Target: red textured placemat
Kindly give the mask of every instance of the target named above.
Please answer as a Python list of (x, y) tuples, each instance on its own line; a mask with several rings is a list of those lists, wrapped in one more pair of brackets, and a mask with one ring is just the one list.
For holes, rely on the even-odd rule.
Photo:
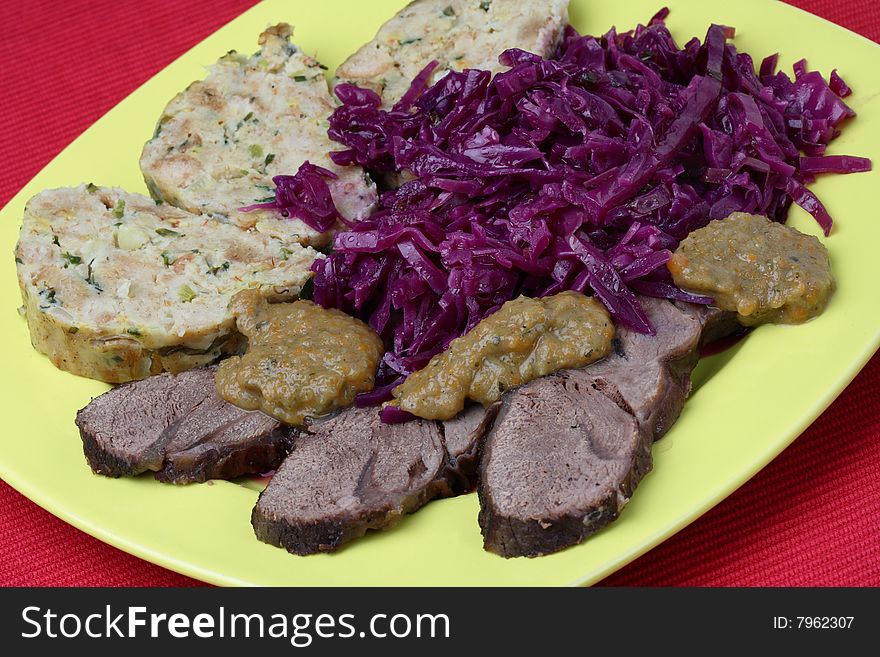
[[(875, 357), (844, 393), (796, 442), (746, 485), (692, 525), (603, 582), (607, 585), (880, 585), (880, 536), (876, 520), (880, 515), (880, 356)], [(4, 204), (52, 157), (116, 103), (189, 48), (255, 3), (251, 0), (201, 0), (183, 4), (169, 1), (53, 0), (0, 1), (0, 23), (6, 31), (0, 43), (0, 84), (6, 109), (0, 130), (0, 205)], [(192, 586), (200, 583), (141, 560), (102, 543), (55, 518), (0, 481), (0, 585), (40, 586), (65, 585)], [(792, 0), (793, 4), (880, 41), (880, 13), (874, 0)]]

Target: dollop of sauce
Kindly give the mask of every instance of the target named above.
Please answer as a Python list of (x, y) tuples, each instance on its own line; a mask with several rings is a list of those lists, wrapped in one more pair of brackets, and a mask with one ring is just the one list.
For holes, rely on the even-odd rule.
[(341, 311), (323, 308), (309, 301), (269, 304), (256, 290), (245, 290), (232, 297), (230, 308), (236, 319), (238, 330), (249, 339), (245, 355), (232, 357), (220, 363), (214, 380), (218, 394), (233, 405), (250, 410), (259, 410), (287, 424), (300, 425), (306, 417), (315, 417), (351, 404), (357, 394), (373, 389), (376, 369), (384, 350), (381, 340), (367, 325)]
[(675, 283), (684, 290), (714, 297), (716, 307), (737, 313), (741, 324), (751, 326), (767, 323), (795, 324), (804, 322), (820, 314), (826, 306), (835, 286), (827, 250), (817, 238), (757, 215), (736, 212), (724, 219), (710, 222), (707, 226), (694, 231), (683, 240), (667, 265)]
[(606, 309), (599, 301), (576, 292), (564, 292), (540, 299), (521, 297), (507, 302), (497, 311), (480, 322), (464, 335), (452, 341), (446, 351), (434, 356), (425, 368), (414, 373), (392, 392), (400, 408), (421, 418), (441, 420), (451, 419), (463, 409), (466, 398), (487, 405), (497, 401), (505, 390), (562, 369), (582, 367), (602, 358), (611, 352), (614, 326)]

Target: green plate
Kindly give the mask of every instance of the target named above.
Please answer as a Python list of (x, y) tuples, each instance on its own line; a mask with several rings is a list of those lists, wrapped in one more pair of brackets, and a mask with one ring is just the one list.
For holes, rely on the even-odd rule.
[[(563, 585), (592, 583), (656, 545), (730, 494), (796, 438), (834, 399), (870, 357), (880, 343), (880, 307), (876, 285), (880, 277), (880, 221), (877, 216), (878, 173), (825, 177), (813, 186), (838, 222), (827, 241), (839, 287), (825, 315), (800, 327), (763, 326), (734, 349), (701, 362), (695, 374), (695, 390), (676, 426), (655, 447), (655, 466), (618, 522), (579, 546), (543, 558), (506, 560), (483, 551), (477, 520), (478, 503), (475, 494), (431, 503), (391, 531), (371, 534), (335, 554), (298, 557), (256, 541), (248, 521), (258, 493), (251, 487), (223, 481), (180, 487), (160, 484), (147, 477), (115, 480), (93, 475), (85, 463), (73, 421), (75, 411), (108, 386), (60, 371), (30, 347), (25, 321), (15, 312), (20, 303), (12, 257), (3, 257), (0, 266), (0, 335), (7, 346), (0, 395), (5, 430), (0, 446), (0, 476), (15, 488), (67, 522), (127, 552), (201, 580), (228, 585)], [(296, 25), (295, 41), (333, 68), (405, 3), (393, 0), (300, 2), (271, 1), (260, 4), (214, 34), (149, 81), (90, 128), (29, 183), (1, 212), (0, 251), (11, 254), (26, 200), (42, 189), (90, 182), (146, 192), (138, 167), (139, 154), (166, 102), (227, 50), (254, 51), (258, 33), (269, 24), (283, 20)], [(832, 152), (868, 156), (880, 164), (880, 48), (865, 39), (784, 4), (770, 1), (702, 2), (672, 1), (668, 24), (679, 41), (704, 33), (711, 21), (737, 27), (736, 45), (757, 59), (779, 50), (785, 67), (803, 56), (827, 75), (836, 66), (856, 91), (848, 101), (860, 116), (833, 145)], [(582, 32), (601, 33), (614, 24), (625, 30), (651, 17), (659, 5), (653, 0), (605, 3), (573, 0), (571, 20)], [(796, 208), (790, 222), (799, 229), (818, 234), (813, 220)]]

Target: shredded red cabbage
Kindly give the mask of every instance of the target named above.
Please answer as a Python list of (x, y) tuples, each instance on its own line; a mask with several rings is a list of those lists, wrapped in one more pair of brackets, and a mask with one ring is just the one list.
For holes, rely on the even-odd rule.
[[(675, 288), (664, 263), (687, 233), (734, 211), (758, 213), (783, 222), (792, 200), (810, 212), (828, 234), (832, 218), (806, 185), (817, 173), (867, 171), (871, 163), (863, 158), (822, 155), (844, 119), (855, 115), (840, 98), (850, 90), (835, 71), (829, 84), (802, 61), (795, 65), (795, 79), (776, 71), (776, 55), (763, 61), (757, 74), (751, 58), (727, 42), (734, 30), (712, 24), (702, 45), (695, 37), (679, 49), (663, 22), (665, 9), (646, 25), (618, 35), (613, 29), (602, 37), (581, 36), (569, 26), (556, 57), (547, 60), (515, 48), (502, 53), (499, 60), (510, 69), (495, 76), (476, 70), (451, 72), (429, 88), (426, 84), (434, 62), (414, 80), (412, 88), (391, 111), (382, 110), (379, 95), (347, 84), (336, 88), (341, 105), (330, 118), (329, 136), (347, 148), (331, 155), (337, 165), (361, 165), (373, 174), (400, 173), (409, 182), (381, 196), (379, 208), (370, 218), (335, 236), (333, 253), (313, 264), (315, 301), (326, 307), (340, 308), (366, 320), (386, 342), (388, 350), (380, 365), (376, 390), (358, 401), (369, 405), (388, 399), (392, 388), (505, 302), (521, 294), (538, 297), (572, 289), (598, 296), (618, 323), (647, 334), (654, 331), (633, 293), (704, 303), (712, 301)], [(280, 184), (277, 205), (308, 221), (297, 204), (327, 208), (323, 203), (305, 203), (300, 192), (282, 197)], [(328, 219), (331, 213), (310, 209), (314, 216)]]
[(300, 219), (308, 226), (322, 233), (329, 230), (340, 220), (346, 223), (336, 208), (326, 180), (338, 178), (335, 173), (305, 160), (295, 175), (280, 175), (273, 178), (276, 188), (274, 201), (250, 205), (239, 209), (246, 212), (258, 209), (271, 209), (278, 210), (282, 216)]

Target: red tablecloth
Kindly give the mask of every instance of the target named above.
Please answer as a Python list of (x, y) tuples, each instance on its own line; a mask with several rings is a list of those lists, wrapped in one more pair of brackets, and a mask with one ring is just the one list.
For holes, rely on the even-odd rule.
[[(873, 360), (826, 413), (777, 459), (731, 497), (680, 533), (603, 582), (609, 585), (880, 585), (880, 448), (880, 355)], [(253, 0), (217, 0), (180, 3), (168, 0), (104, 1), (1, 0), (0, 17), (5, 33), (0, 41), (0, 82), (5, 110), (0, 126), (0, 206), (4, 204), (52, 157), (120, 100), (182, 53), (253, 4)], [(132, 585), (185, 586), (201, 584), (114, 549), (60, 521), (0, 481), (0, 585)], [(791, 0), (794, 4), (880, 42), (880, 13), (874, 0)]]

